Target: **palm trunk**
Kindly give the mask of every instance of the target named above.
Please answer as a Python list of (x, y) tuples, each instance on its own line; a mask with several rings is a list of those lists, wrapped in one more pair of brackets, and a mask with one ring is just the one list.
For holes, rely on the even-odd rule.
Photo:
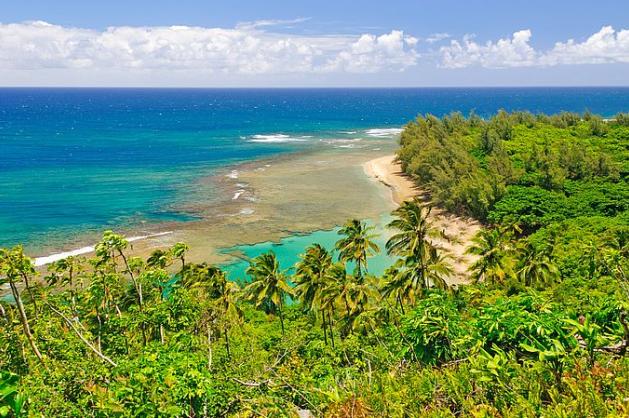
[(398, 291), (397, 298), (398, 302), (403, 316), (404, 314), (405, 316), (405, 311), (404, 309), (402, 300)]
[(212, 331), (210, 326), (208, 322), (206, 325), (207, 336), (208, 350), (208, 370), (211, 371), (212, 367), (213, 358), (212, 343)]
[(284, 322), (282, 308), (282, 303), (280, 302), (278, 309), (279, 310), (279, 314), (281, 325), (282, 336), (286, 335), (285, 334)]
[(227, 354), (229, 359), (231, 359), (230, 343), (228, 333), (228, 329), (226, 325), (224, 328), (224, 336), (226, 344), (226, 348)]
[(29, 326), (28, 321), (24, 307), (18, 290), (14, 282), (9, 278), (9, 282), (12, 293), (17, 305), (20, 316), (20, 320), (23, 328), (24, 333), (30, 345), (32, 350), (40, 362), (44, 363), (41, 353), (36, 345)]
[(333, 349), (335, 348), (334, 333), (333, 328), (332, 317), (330, 311), (328, 311), (328, 324), (330, 328), (330, 335), (332, 347)]
[(328, 344), (327, 333), (326, 319), (324, 310), (321, 311), (322, 322), (322, 326), (324, 334), (324, 340), (326, 345)]

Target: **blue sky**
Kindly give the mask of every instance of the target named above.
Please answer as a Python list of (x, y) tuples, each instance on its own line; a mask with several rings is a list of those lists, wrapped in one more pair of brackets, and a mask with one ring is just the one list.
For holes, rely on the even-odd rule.
[(488, 85), (629, 85), (629, 4), (628, 0), (570, 1), (442, 1), (286, 1), (132, 1), (23, 0), (0, 3), (0, 85), (284, 86), (447, 86)]

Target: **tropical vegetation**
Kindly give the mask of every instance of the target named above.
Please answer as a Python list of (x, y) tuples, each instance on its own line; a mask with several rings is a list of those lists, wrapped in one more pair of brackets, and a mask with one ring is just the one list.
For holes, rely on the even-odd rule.
[[(112, 231), (105, 232), (92, 258), (70, 257), (38, 270), (20, 246), (0, 250), (0, 282), (5, 293), (0, 302), (0, 417), (35, 416), (154, 416), (195, 417), (312, 416), (343, 417), (466, 416), (489, 417), (512, 416), (579, 417), (629, 415), (629, 214), (629, 118), (626, 114), (607, 121), (590, 114), (537, 115), (501, 112), (489, 120), (456, 114), (445, 117), (422, 116), (405, 127), (398, 156), (407, 174), (416, 180), (428, 195), (404, 203), (392, 213), (391, 235), (384, 249), (375, 244), (374, 230), (361, 220), (351, 220), (339, 229), (339, 240), (333, 249), (312, 243), (294, 266), (281, 266), (272, 251), (251, 259), (246, 283), (233, 282), (219, 266), (189, 262), (185, 243), (157, 250), (145, 258), (133, 257), (128, 240)], [(426, 198), (449, 211), (478, 218), (485, 226), (469, 245), (469, 284), (452, 285), (454, 258), (441, 247)], [(370, 273), (370, 258), (382, 250), (391, 256), (392, 264), (381, 278)]]

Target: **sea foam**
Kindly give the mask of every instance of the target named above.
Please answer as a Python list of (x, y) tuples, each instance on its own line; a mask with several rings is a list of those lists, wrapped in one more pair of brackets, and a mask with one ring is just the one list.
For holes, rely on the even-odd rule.
[[(38, 267), (38, 266), (42, 266), (73, 256), (77, 256), (87, 254), (95, 251), (95, 246), (87, 246), (77, 249), (73, 250), (49, 255), (49, 256), (38, 257), (34, 259), (34, 265)], [(127, 242), (132, 242), (150, 238), (152, 238), (172, 234), (172, 230), (158, 233), (140, 236), (136, 236), (127, 238)]]
[(366, 134), (372, 137), (387, 137), (396, 135), (400, 134), (403, 130), (402, 128), (377, 128), (373, 129), (370, 129), (365, 131)]
[(232, 198), (232, 200), (236, 200), (247, 190), (242, 189), (238, 189), (234, 194)]
[(257, 135), (253, 135), (249, 140), (249, 142), (264, 143), (276, 143), (299, 142), (303, 142), (312, 136), (304, 136), (296, 137), (284, 134), (259, 134)]

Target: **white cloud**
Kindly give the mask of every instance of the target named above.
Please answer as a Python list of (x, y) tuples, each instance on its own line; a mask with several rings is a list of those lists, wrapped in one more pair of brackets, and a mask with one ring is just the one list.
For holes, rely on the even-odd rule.
[(382, 71), (400, 71), (416, 64), (418, 56), (415, 50), (416, 39), (396, 30), (382, 35), (366, 34), (359, 36), (341, 35), (319, 36), (306, 36), (273, 32), (262, 29), (273, 26), (298, 23), (304, 19), (289, 21), (263, 21), (241, 24), (234, 28), (212, 28), (181, 26), (159, 27), (110, 27), (103, 31), (59, 26), (40, 21), (11, 24), (0, 24), (0, 70), (81, 69), (138, 71), (147, 70), (178, 70), (201, 71), (205, 73), (249, 74), (325, 73), (330, 72), (370, 73)]
[(490, 41), (483, 45), (476, 43), (471, 36), (465, 36), (462, 41), (452, 40), (449, 46), (444, 46), (440, 48), (442, 59), (441, 65), (447, 68), (462, 68), (475, 65), (490, 68), (498, 68), (524, 66), (534, 65), (537, 55), (533, 48), (528, 44), (532, 34), (530, 30), (523, 30), (514, 33), (511, 39), (501, 39), (494, 43)]
[(616, 31), (610, 26), (605, 26), (598, 32), (592, 35), (586, 40), (580, 43), (573, 40), (556, 43), (553, 48), (547, 51), (537, 51), (529, 44), (533, 33), (528, 29), (515, 32), (511, 38), (499, 40), (495, 42), (491, 41), (481, 44), (475, 42), (471, 36), (465, 36), (462, 41), (452, 40), (449, 45), (440, 48), (441, 61), (440, 66), (448, 68), (461, 68), (473, 66), (478, 66), (486, 68), (538, 67), (577, 64), (596, 64), (625, 63), (629, 62), (629, 30)]
[(330, 72), (339, 71), (365, 73), (377, 72), (388, 68), (401, 71), (408, 67), (415, 65), (418, 57), (417, 53), (412, 48), (418, 43), (416, 38), (404, 35), (402, 31), (392, 31), (391, 33), (378, 36), (367, 34), (362, 35), (346, 49), (337, 54), (333, 59), (329, 60), (323, 68)]
[(435, 33), (430, 35), (426, 38), (426, 42), (430, 44), (431, 44), (442, 41), (451, 37), (451, 35), (447, 33)]
[(582, 43), (578, 43), (571, 39), (564, 43), (559, 42), (555, 44), (554, 48), (542, 57), (541, 62), (547, 65), (570, 64), (589, 64), (612, 63), (629, 63), (629, 30), (623, 30), (615, 31), (613, 27), (609, 26), (605, 26), (598, 32), (592, 35)]

